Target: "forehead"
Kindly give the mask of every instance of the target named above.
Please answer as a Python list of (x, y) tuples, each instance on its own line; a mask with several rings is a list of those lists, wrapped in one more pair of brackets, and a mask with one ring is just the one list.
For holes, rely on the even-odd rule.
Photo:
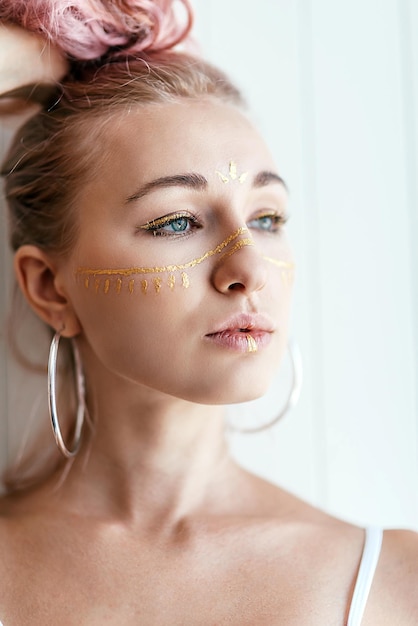
[(233, 105), (207, 100), (209, 101), (182, 101), (175, 103), (142, 107), (134, 109), (109, 121), (105, 128), (105, 144), (104, 149), (108, 154), (113, 168), (119, 164), (126, 168), (128, 163), (134, 170), (137, 163), (141, 176), (147, 177), (176, 172), (202, 169), (208, 174), (205, 168), (214, 168), (231, 159), (242, 162), (246, 169), (253, 167), (258, 169), (262, 166), (272, 166), (272, 158), (266, 145), (259, 133), (245, 115)]

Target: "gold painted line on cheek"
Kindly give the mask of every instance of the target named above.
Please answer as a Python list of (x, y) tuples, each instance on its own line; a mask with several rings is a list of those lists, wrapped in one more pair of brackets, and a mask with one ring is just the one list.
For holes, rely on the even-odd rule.
[(288, 262), (275, 259), (271, 257), (265, 256), (263, 256), (264, 260), (265, 260), (275, 265), (280, 268), (291, 270), (294, 269), (295, 265), (293, 262)]
[(134, 290), (134, 285), (135, 281), (133, 279), (129, 281), (128, 288), (130, 294), (132, 294)]
[(85, 279), (84, 284), (86, 289), (90, 288), (89, 287), (90, 278), (87, 276)]
[(221, 256), (221, 260), (222, 260), (231, 256), (244, 247), (249, 246), (255, 246), (254, 241), (250, 238), (246, 238), (236, 242), (230, 249)]
[(281, 279), (284, 285), (288, 287), (292, 285), (294, 278), (295, 263), (291, 262), (283, 261), (275, 259), (270, 257), (264, 256), (263, 258), (267, 261), (281, 269), (280, 273)]
[(120, 294), (122, 286), (122, 281), (119, 277), (116, 282), (116, 293), (119, 294)]
[(214, 248), (204, 253), (203, 255), (183, 264), (151, 267), (137, 267), (113, 269), (94, 269), (81, 267), (76, 270), (76, 275), (90, 275), (94, 276), (109, 275), (129, 276), (137, 274), (148, 274), (181, 271), (194, 267), (209, 258), (221, 252), (233, 241), (243, 234), (248, 231), (248, 227), (241, 227), (233, 233)]
[(190, 285), (189, 277), (188, 277), (187, 273), (183, 272), (181, 275), (182, 281), (182, 286), (187, 289)]
[(109, 291), (110, 285), (110, 280), (108, 279), (105, 280), (104, 288), (104, 292), (106, 295)]
[(95, 279), (95, 293), (97, 294), (99, 290), (100, 285), (100, 281), (99, 279)]
[(146, 294), (147, 293), (148, 285), (148, 281), (146, 279), (142, 279), (144, 280), (141, 280), (141, 289), (142, 293)]

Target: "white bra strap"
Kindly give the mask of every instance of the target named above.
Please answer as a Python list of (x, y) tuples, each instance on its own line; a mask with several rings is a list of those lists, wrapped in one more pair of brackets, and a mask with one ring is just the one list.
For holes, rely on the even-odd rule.
[(381, 549), (383, 534), (382, 528), (366, 528), (363, 552), (348, 617), (347, 626), (360, 626), (376, 569)]

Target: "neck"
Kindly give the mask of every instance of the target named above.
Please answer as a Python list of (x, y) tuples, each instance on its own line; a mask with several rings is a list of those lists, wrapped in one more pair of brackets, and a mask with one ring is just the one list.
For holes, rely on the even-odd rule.
[[(214, 495), (218, 499), (227, 482), (224, 477), (235, 468), (229, 457), (224, 435), (223, 408), (195, 404), (146, 390), (142, 398), (127, 402), (128, 395), (117, 394), (118, 401), (112, 405), (112, 398), (106, 397), (106, 402), (97, 402), (93, 413), (97, 416), (93, 435), (71, 468), (59, 491), (63, 497), (77, 503), (77, 508), (85, 514), (89, 509), (91, 516), (137, 522), (154, 529), (178, 521), (191, 514), (213, 507)], [(124, 407), (120, 402), (120, 397), (125, 397)]]

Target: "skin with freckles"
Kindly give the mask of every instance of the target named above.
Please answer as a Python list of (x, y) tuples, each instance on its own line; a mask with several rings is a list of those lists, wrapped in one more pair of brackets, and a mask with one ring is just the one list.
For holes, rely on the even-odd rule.
[[(67, 257), (49, 255), (31, 245), (17, 251), (14, 265), (22, 289), (36, 313), (51, 326), (77, 342), (85, 370), (88, 408), (94, 423), (94, 435), (84, 439), (82, 449), (72, 464), (34, 489), (0, 500), (0, 618), (6, 626), (42, 625), (207, 626), (226, 624), (236, 626), (317, 626), (345, 624), (364, 540), (363, 530), (329, 516), (237, 466), (224, 443), (224, 404), (258, 398), (267, 388), (285, 351), (293, 277), (293, 259), (284, 224), (287, 213), (287, 192), (266, 145), (247, 118), (231, 106), (205, 99), (137, 108), (110, 121), (101, 139), (103, 162), (92, 164), (94, 176), (77, 194), (78, 239)], [(418, 622), (416, 591), (418, 550), (415, 533), (386, 532), (379, 567), (362, 626), (409, 626)]]

